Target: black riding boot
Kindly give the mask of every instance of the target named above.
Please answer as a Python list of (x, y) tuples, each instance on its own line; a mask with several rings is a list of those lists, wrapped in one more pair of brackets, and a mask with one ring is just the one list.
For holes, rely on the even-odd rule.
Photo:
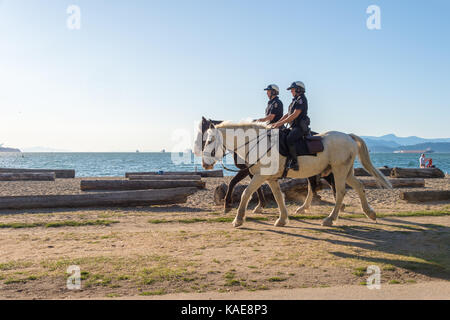
[(299, 168), (297, 160), (296, 146), (294, 145), (288, 145), (289, 151), (290, 159), (288, 162), (288, 168), (293, 170), (298, 172)]

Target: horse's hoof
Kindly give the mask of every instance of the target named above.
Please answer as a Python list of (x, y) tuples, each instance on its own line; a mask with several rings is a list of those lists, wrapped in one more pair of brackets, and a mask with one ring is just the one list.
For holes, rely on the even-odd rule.
[(282, 227), (287, 225), (289, 221), (288, 219), (283, 220), (279, 219), (277, 219), (274, 225), (276, 227)]
[(233, 209), (231, 207), (224, 207), (224, 211), (222, 212), (227, 213), (229, 212)]
[(368, 218), (374, 221), (376, 221), (376, 212), (372, 209), (371, 209), (366, 213), (368, 214), (366, 214)]
[(325, 226), (329, 227), (333, 226), (333, 220), (329, 218), (327, 218), (322, 222), (322, 226)]
[(244, 221), (245, 220), (237, 219), (235, 218), (232, 224), (234, 228), (235, 227), (236, 228), (243, 225)]
[(251, 212), (256, 213), (263, 213), (263, 208), (259, 206), (258, 206)]
[(296, 214), (303, 214), (307, 213), (307, 211), (304, 207), (300, 207), (296, 210)]

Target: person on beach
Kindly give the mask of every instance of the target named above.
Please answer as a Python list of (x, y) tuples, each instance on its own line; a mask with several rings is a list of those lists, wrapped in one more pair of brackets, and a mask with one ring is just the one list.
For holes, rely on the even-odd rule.
[(296, 143), (299, 139), (303, 139), (306, 135), (310, 134), (310, 120), (308, 116), (308, 102), (305, 95), (305, 87), (304, 83), (300, 81), (297, 81), (292, 83), (290, 87), (286, 90), (290, 90), (293, 96), (293, 99), (289, 107), (288, 113), (283, 116), (278, 122), (272, 124), (271, 128), (278, 128), (289, 122), (291, 126), (291, 130), (287, 137), (287, 142), (290, 156), (287, 167), (296, 171), (299, 170), (297, 159), (296, 147)]
[(265, 118), (256, 119), (255, 121), (262, 122), (268, 122), (268, 124), (272, 124), (278, 122), (282, 118), (283, 114), (283, 105), (282, 101), (278, 98), (279, 92), (279, 87), (274, 84), (270, 84), (263, 90), (267, 91), (267, 95), (269, 99), (267, 107), (265, 111)]
[(422, 154), (420, 158), (419, 157), (419, 162), (420, 168), (426, 168), (430, 166), (427, 166), (427, 161), (428, 163), (431, 159), (431, 166), (432, 164), (432, 159), (430, 158), (426, 158), (425, 154)]

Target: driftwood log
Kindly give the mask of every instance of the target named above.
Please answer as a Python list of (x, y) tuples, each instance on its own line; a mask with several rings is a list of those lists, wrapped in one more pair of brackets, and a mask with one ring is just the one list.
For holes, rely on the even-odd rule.
[[(357, 176), (371, 176), (368, 171), (367, 171), (363, 168), (355, 168), (354, 171), (354, 175)], [(378, 170), (386, 176), (390, 176), (392, 169), (393, 168), (380, 167), (382, 168), (377, 168)]]
[(125, 177), (133, 176), (138, 175), (165, 175), (163, 176), (170, 175), (197, 175), (201, 177), (223, 177), (223, 170), (211, 170), (209, 171), (190, 171), (192, 172), (186, 171), (163, 171), (162, 173), (156, 172), (129, 172), (125, 173)]
[[(391, 183), (394, 189), (395, 188), (421, 188), (425, 187), (425, 180), (420, 178), (396, 178), (394, 179), (388, 179)], [(377, 183), (376, 179), (359, 179), (363, 184), (365, 188), (377, 188), (379, 187)]]
[(53, 172), (48, 172), (46, 173), (0, 173), (0, 181), (54, 181), (55, 179), (55, 173)]
[(198, 175), (166, 175), (168, 176), (160, 175), (130, 175), (128, 176), (129, 180), (160, 180), (158, 181), (165, 180), (183, 180), (200, 181), (202, 177)]
[(397, 167), (392, 170), (391, 175), (392, 178), (445, 178), (445, 175), (443, 171), (438, 168), (399, 168)]
[(405, 200), (409, 202), (418, 202), (441, 201), (449, 201), (450, 199), (450, 190), (429, 190), (425, 191), (415, 191), (401, 192), (400, 195), (400, 199)]
[[(280, 187), (282, 191), (285, 195), (285, 199), (289, 201), (303, 201), (308, 189), (308, 183), (307, 179), (290, 179), (281, 182)], [(224, 183), (218, 186), (217, 186), (214, 192), (214, 203), (217, 205), (222, 205), (226, 194), (227, 188), (227, 184)], [(232, 199), (232, 203), (239, 203), (241, 196), (247, 185), (241, 184), (235, 187), (233, 191)], [(266, 199), (270, 201), (274, 201), (274, 197), (270, 188), (267, 184), (262, 185), (262, 190)], [(327, 183), (321, 180), (318, 184), (317, 190), (321, 190), (323, 188), (327, 186)], [(256, 191), (252, 196), (251, 201), (257, 201)]]
[[(292, 179), (280, 183), (280, 188), (284, 194), (285, 192), (286, 200), (293, 201), (303, 201), (308, 191), (308, 183), (306, 179)], [(394, 188), (417, 188), (425, 186), (425, 179), (389, 179)], [(226, 194), (227, 188), (227, 184), (221, 184), (214, 190), (214, 203), (217, 205), (221, 205)], [(235, 187), (232, 197), (232, 203), (239, 203), (242, 193), (247, 186), (242, 184)], [(376, 179), (359, 179), (365, 187), (369, 189), (374, 188), (379, 188)], [(266, 199), (273, 201), (274, 199), (270, 187), (267, 185), (262, 186)], [(329, 187), (327, 183), (322, 180), (320, 180), (317, 191)], [(251, 201), (257, 201), (256, 193), (252, 196)], [(347, 184), (346, 188), (350, 188)]]
[(0, 173), (51, 173), (55, 173), (55, 178), (74, 178), (75, 176), (75, 170), (67, 169), (31, 169), (11, 168), (0, 168)]
[(100, 193), (94, 193), (71, 195), (49, 195), (27, 196), (16, 196), (0, 197), (0, 209), (25, 209), (48, 208), (68, 208), (91, 207), (118, 207), (156, 205), (185, 203), (188, 196), (196, 192), (198, 189), (193, 187), (149, 190), (129, 191), (123, 191)]
[(98, 191), (102, 190), (114, 191), (135, 190), (158, 189), (163, 189), (184, 187), (188, 187), (205, 188), (205, 182), (198, 180), (153, 180), (155, 181), (135, 180), (132, 181), (128, 180), (82, 180), (80, 183), (80, 189), (83, 191)]

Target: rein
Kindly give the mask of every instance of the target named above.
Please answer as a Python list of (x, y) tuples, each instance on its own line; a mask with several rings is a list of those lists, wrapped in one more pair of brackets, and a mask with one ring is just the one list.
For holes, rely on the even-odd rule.
[[(257, 137), (253, 139), (248, 141), (241, 146), (240, 146), (235, 149), (234, 148), (233, 154), (235, 153), (237, 154), (236, 150), (240, 149), (240, 148), (244, 147), (256, 139), (258, 141), (257, 142), (247, 153), (244, 160), (246, 162), (249, 154), (259, 143), (260, 139), (259, 141), (260, 136), (257, 136)], [(237, 170), (226, 167), (223, 162), (223, 158), (228, 154), (232, 154), (231, 153), (230, 151), (226, 151), (220, 161), (223, 168), (228, 171), (235, 172), (241, 172), (239, 171), (244, 170), (246, 169)], [(262, 156), (258, 158), (255, 162), (246, 168), (247, 170), (251, 168), (261, 160), (261, 158), (265, 156), (272, 148), (272, 143), (270, 146)], [(265, 134), (268, 135), (269, 130), (266, 130)], [(222, 146), (223, 148), (223, 143)]]

